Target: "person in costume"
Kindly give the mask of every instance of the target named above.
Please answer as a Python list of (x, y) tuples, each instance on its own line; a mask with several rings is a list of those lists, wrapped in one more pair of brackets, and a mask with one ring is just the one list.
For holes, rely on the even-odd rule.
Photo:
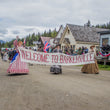
[(95, 61), (95, 63), (83, 65), (82, 70), (81, 68), (82, 73), (95, 74), (99, 74), (99, 70), (96, 58), (96, 52), (94, 50), (95, 46), (91, 46), (90, 48), (90, 52), (94, 52), (95, 59), (94, 63)]
[(8, 60), (8, 56), (6, 51), (5, 50), (3, 57), (3, 61), (7, 61)]
[[(54, 65), (50, 67), (50, 72), (54, 72), (52, 73), (56, 74), (62, 73), (62, 70), (61, 65)], [(60, 46), (59, 43), (53, 51), (53, 53), (62, 53), (62, 49), (61, 51)]]
[(9, 61), (10, 63), (13, 57), (12, 53), (12, 49), (11, 50), (10, 49), (8, 53), (9, 59)]
[(17, 41), (17, 38), (14, 42), (14, 45), (16, 49), (16, 53), (11, 62), (8, 69), (7, 68), (7, 72), (11, 74), (11, 73), (14, 74), (12, 73), (17, 74), (15, 73), (20, 74), (24, 74), (25, 72), (25, 74), (29, 73), (29, 71), (27, 63), (21, 61), (20, 56), (20, 54), (18, 50), (18, 47), (22, 47), (22, 43), (23, 45), (22, 41)]
[(3, 56), (4, 54), (2, 50), (1, 53), (1, 57), (3, 61)]

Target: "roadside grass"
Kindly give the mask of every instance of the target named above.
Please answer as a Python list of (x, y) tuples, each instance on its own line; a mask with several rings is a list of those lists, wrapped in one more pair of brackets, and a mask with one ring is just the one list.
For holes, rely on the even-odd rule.
[(110, 71), (110, 65), (106, 65), (98, 64), (100, 70), (103, 70)]
[[(98, 64), (99, 70), (101, 70), (110, 71), (110, 65), (108, 65)], [(82, 67), (84, 65), (76, 65)]]

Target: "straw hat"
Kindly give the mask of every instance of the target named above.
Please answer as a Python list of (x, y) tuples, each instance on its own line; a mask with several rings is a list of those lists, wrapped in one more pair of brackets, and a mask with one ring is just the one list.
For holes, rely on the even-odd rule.
[(18, 41), (18, 45), (22, 45), (24, 43), (22, 41)]
[(93, 46), (90, 46), (90, 48), (95, 48), (95, 45), (91, 45)]

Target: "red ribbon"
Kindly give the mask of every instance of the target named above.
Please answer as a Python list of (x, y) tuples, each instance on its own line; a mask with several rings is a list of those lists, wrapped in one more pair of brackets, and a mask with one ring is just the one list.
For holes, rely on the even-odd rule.
[(106, 55), (103, 55), (100, 51), (99, 54), (105, 57), (106, 57), (110, 56), (110, 53)]

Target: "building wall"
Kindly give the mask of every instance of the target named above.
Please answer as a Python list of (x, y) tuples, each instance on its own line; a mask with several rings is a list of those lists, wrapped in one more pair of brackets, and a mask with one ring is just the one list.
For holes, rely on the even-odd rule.
[[(64, 47), (67, 46), (72, 47), (76, 45), (76, 42), (70, 30), (69, 32), (67, 28), (65, 35), (64, 34), (63, 39), (61, 44), (61, 48), (64, 52)], [(68, 38), (70, 42), (70, 44), (66, 45), (64, 42), (65, 37), (66, 38)]]
[[(74, 37), (71, 32), (70, 30), (69, 32), (67, 27), (65, 34), (64, 34), (62, 39), (61, 42), (61, 49), (64, 51), (65, 46), (73, 47), (76, 51), (77, 48), (78, 50), (78, 48), (83, 46), (88, 48), (89, 50), (90, 48), (90, 46), (95, 45), (96, 46), (95, 49), (98, 50), (99, 48), (99, 44), (98, 43), (86, 42), (76, 41)], [(68, 38), (70, 42), (70, 44), (68, 44), (68, 45), (64, 43), (64, 38)], [(74, 47), (75, 47), (76, 48), (74, 48)]]

